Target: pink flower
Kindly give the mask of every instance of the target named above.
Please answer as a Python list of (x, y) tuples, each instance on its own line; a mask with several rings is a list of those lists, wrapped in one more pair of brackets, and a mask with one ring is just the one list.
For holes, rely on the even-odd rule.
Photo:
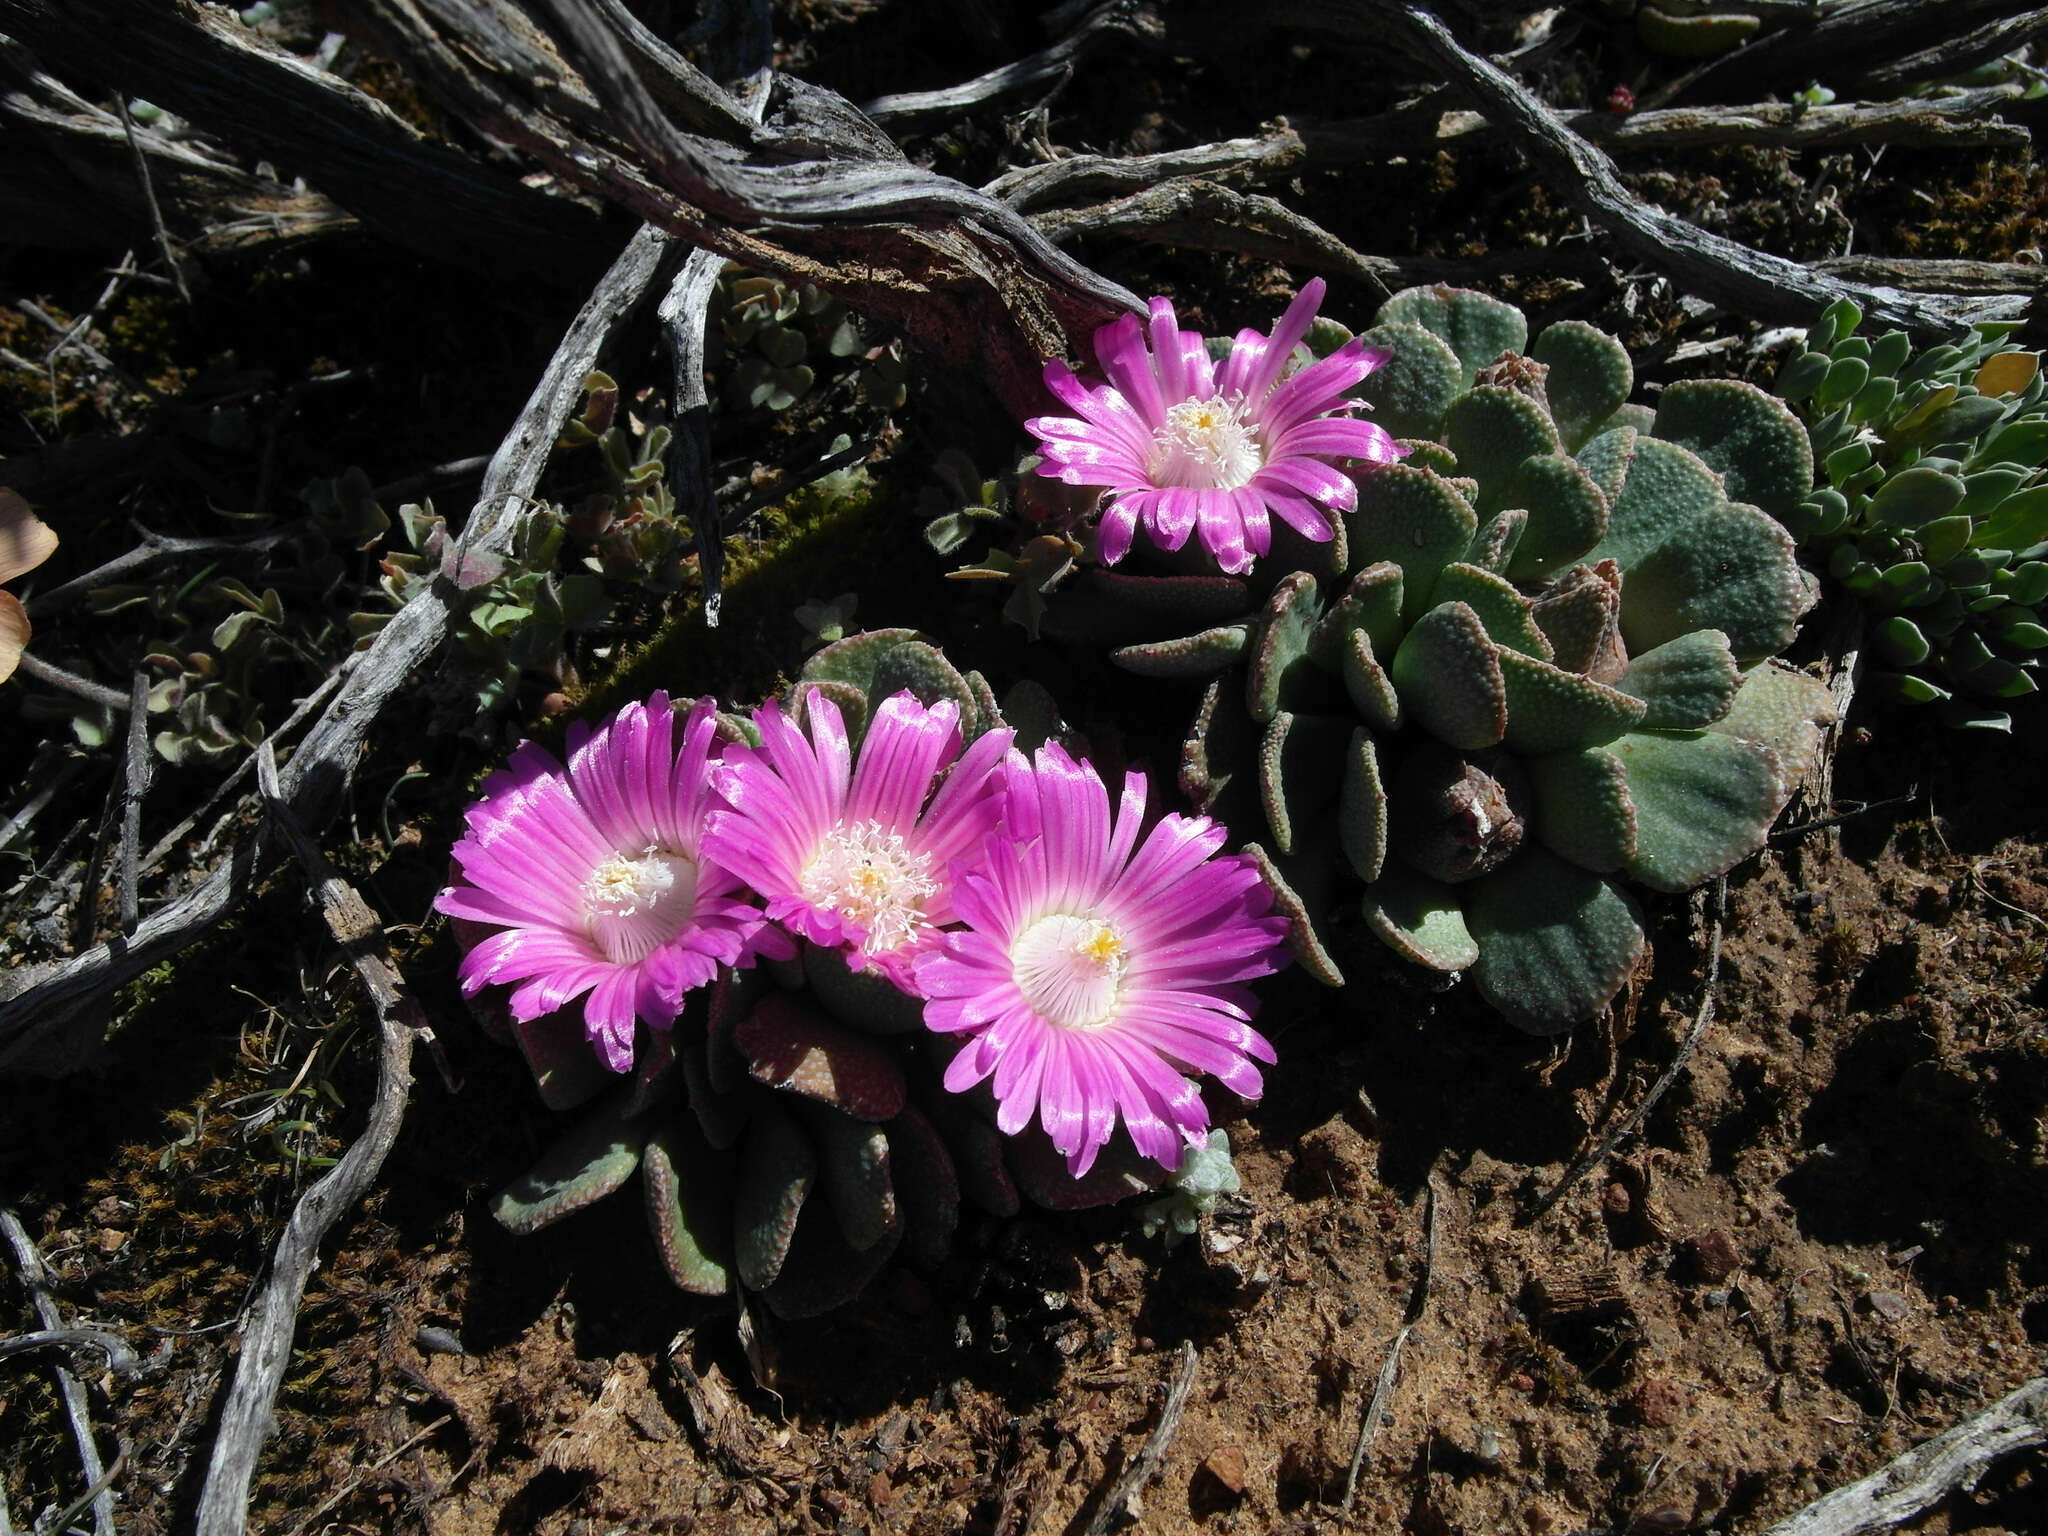
[(702, 850), (701, 839), (715, 726), (713, 701), (700, 699), (689, 714), (679, 752), (674, 745), (674, 715), (665, 693), (628, 705), (594, 731), (581, 723), (570, 733), (568, 768), (536, 743), (524, 742), (466, 813), (468, 830), (452, 851), (461, 877), (435, 900), (438, 911), (494, 929), (467, 951), (458, 971), (465, 996), (495, 984), (516, 983), (507, 1006), (524, 1023), (583, 996), (587, 1036), (612, 1070), (624, 1072), (633, 1064), (636, 1019), (656, 1029), (670, 1028), (688, 991), (711, 980), (719, 965), (749, 965), (758, 953), (787, 956), (791, 946), (746, 897), (742, 882)]
[(762, 747), (732, 749), (714, 772), (715, 787), (731, 808), (710, 813), (705, 847), (765, 897), (769, 916), (815, 944), (844, 950), (851, 969), (875, 968), (904, 991), (918, 996), (912, 961), (953, 918), (949, 864), (978, 844), (1000, 816), (998, 770), (1013, 734), (1006, 729), (986, 732), (963, 751), (958, 706), (946, 700), (925, 707), (907, 689), (881, 702), (870, 724), (855, 765), (841, 714), (821, 692), (807, 696), (808, 737), (771, 702), (755, 712)]
[(1216, 858), (1226, 831), (1207, 819), (1168, 814), (1139, 842), (1147, 791), (1143, 775), (1128, 773), (1113, 826), (1107, 790), (1094, 769), (1048, 744), (1032, 765), (1013, 752), (1007, 768), (1005, 823), (956, 876), (955, 910), (966, 927), (942, 935), (942, 948), (919, 958), (916, 975), (926, 994), (925, 1022), (936, 1031), (970, 1036), (946, 1070), (946, 1087), (958, 1093), (992, 1076), (1000, 1129), (1014, 1135), (1037, 1117), (1076, 1178), (1085, 1173), (1122, 1118), (1138, 1151), (1171, 1170), (1179, 1165), (1183, 1145), (1204, 1141), (1209, 1116), (1190, 1073), (1208, 1072), (1240, 1097), (1257, 1098), (1263, 1085), (1255, 1061), (1272, 1063), (1273, 1049), (1248, 1023), (1256, 1002), (1243, 983), (1283, 964), (1287, 922), (1270, 914), (1272, 895), (1245, 858)]
[(1109, 384), (1090, 390), (1060, 361), (1047, 362), (1044, 382), (1076, 416), (1042, 416), (1026, 422), (1045, 458), (1037, 473), (1074, 485), (1106, 487), (1098, 547), (1103, 563), (1114, 565), (1127, 554), (1138, 524), (1164, 549), (1179, 550), (1194, 530), (1224, 572), (1243, 573), (1272, 546), (1269, 511), (1317, 543), (1334, 537), (1325, 510), (1342, 513), (1356, 507), (1356, 486), (1331, 460), (1393, 461), (1403, 453), (1383, 427), (1345, 415), (1359, 404), (1344, 395), (1391, 355), (1355, 340), (1282, 380), (1282, 372), (1315, 316), (1326, 286), (1317, 278), (1305, 285), (1268, 337), (1242, 330), (1218, 373), (1198, 332), (1179, 330), (1169, 301), (1151, 300), (1149, 334), (1133, 314), (1095, 332), (1096, 354)]

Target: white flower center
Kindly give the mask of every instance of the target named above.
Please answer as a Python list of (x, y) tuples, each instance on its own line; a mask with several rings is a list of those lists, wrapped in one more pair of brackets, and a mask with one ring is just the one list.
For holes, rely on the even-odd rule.
[(1104, 1026), (1115, 1009), (1128, 951), (1115, 927), (1096, 918), (1057, 913), (1038, 920), (1021, 931), (1010, 947), (1013, 978), (1027, 1003), (1046, 1021), (1061, 1028), (1088, 1029)]
[(887, 831), (875, 820), (850, 824), (842, 822), (826, 835), (800, 876), (800, 891), (809, 902), (863, 928), (866, 935), (861, 947), (867, 955), (893, 950), (913, 940), (928, 924), (922, 905), (939, 889), (930, 874), (931, 856), (911, 850), (901, 835)]
[(687, 924), (693, 911), (697, 882), (697, 866), (689, 856), (651, 844), (638, 858), (616, 851), (590, 874), (583, 887), (587, 932), (607, 961), (619, 965), (634, 965), (674, 938)]
[(1250, 482), (1263, 466), (1264, 454), (1255, 430), (1244, 422), (1245, 402), (1239, 397), (1216, 396), (1206, 400), (1185, 400), (1167, 410), (1165, 423), (1155, 431), (1149, 469), (1152, 481), (1162, 487), (1238, 488)]

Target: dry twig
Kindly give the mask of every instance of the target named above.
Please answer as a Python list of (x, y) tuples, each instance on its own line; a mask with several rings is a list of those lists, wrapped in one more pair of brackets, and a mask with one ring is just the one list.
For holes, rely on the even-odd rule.
[(1872, 1536), (1917, 1518), (1957, 1492), (1968, 1492), (1994, 1462), (2015, 1452), (2048, 1443), (2048, 1377), (2037, 1377), (1992, 1405), (1901, 1456), (1869, 1477), (1831, 1492), (1765, 1532), (1763, 1536)]
[(1681, 284), (1766, 320), (1805, 323), (1836, 299), (1853, 299), (1874, 325), (1904, 329), (1922, 339), (1946, 337), (1974, 320), (2016, 317), (2024, 300), (1944, 301), (1825, 278), (1799, 263), (1750, 249), (1644, 203), (1626, 189), (1607, 154), (1561, 125), (1527, 89), (1488, 61), (1464, 49), (1434, 13), (1414, 4), (1376, 3), (1359, 11), (1361, 23), (1381, 14), (1393, 21), (1453, 82), (1470, 93), (1529, 157), (1541, 176), (1580, 210), (1644, 259), (1671, 271)]
[(239, 1536), (245, 1525), (249, 1490), (261, 1446), (273, 1424), (273, 1409), (290, 1354), (300, 1301), (327, 1232), (369, 1190), (399, 1132), (412, 1080), (410, 1064), (415, 1041), (431, 1037), (426, 1018), (390, 957), (379, 920), (359, 895), (341, 878), (297, 822), (279, 782), (274, 753), (259, 748), (256, 776), (268, 809), (305, 870), (328, 927), (369, 994), (380, 1021), (378, 1088), (363, 1132), (334, 1167), (300, 1198), (277, 1246), (268, 1277), (251, 1308), (242, 1337), (236, 1375), (223, 1408), (196, 1517), (198, 1536)]
[[(681, 258), (669, 238), (650, 228), (636, 235), (578, 314), (521, 415), (495, 454), (480, 497), (457, 542), (452, 568), (471, 555), (507, 549), (554, 444), (575, 404), (581, 382), (620, 322), (663, 287)], [(176, 953), (228, 913), (253, 886), (264, 850), (261, 833), (245, 838), (201, 886), (144, 918), (123, 944), (94, 946), (63, 962), (8, 971), (0, 979), (0, 1068), (38, 1054), (62, 1058), (69, 1045), (60, 1032), (108, 991)], [(318, 828), (332, 816), (371, 728), (411, 675), (436, 651), (470, 598), (445, 574), (399, 611), (362, 654), (280, 776), (298, 824)]]
[(1446, 1196), (1437, 1174), (1433, 1172), (1428, 1181), (1426, 1194), (1425, 1239), (1422, 1272), (1400, 1327), (1390, 1343), (1361, 1423), (1348, 1470), (1341, 1510), (1347, 1517), (1352, 1510), (1364, 1457), (1384, 1418), (1385, 1411), (1398, 1380), (1400, 1362), (1405, 1345), (1420, 1322), (1430, 1297), (1439, 1245), (1441, 1205)]
[[(93, 1433), (85, 1389), (62, 1362), (52, 1366), (88, 1487), (86, 1496), (71, 1512), (72, 1519), (89, 1503), (93, 1511), (95, 1536), (115, 1536), (111, 1471), (118, 1471), (124, 1458), (118, 1456), (113, 1469), (105, 1468)], [(0, 1229), (13, 1253), (32, 1306), (46, 1330), (64, 1330), (63, 1321), (48, 1286), (44, 1261), (13, 1210), (0, 1207)]]
[(1199, 1365), (1199, 1354), (1191, 1341), (1182, 1341), (1179, 1369), (1170, 1387), (1159, 1420), (1131, 1464), (1116, 1481), (1086, 1527), (1086, 1536), (1106, 1536), (1121, 1518), (1139, 1518), (1138, 1499), (1143, 1490), (1159, 1472), (1186, 1409)]

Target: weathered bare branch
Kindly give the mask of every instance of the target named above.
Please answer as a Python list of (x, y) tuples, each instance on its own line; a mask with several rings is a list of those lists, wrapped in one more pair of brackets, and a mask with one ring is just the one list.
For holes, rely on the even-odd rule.
[(223, 1408), (196, 1517), (198, 1536), (238, 1536), (245, 1526), (249, 1491), (259, 1453), (273, 1426), (273, 1410), (290, 1355), (300, 1302), (327, 1233), (371, 1186), (398, 1134), (412, 1081), (410, 1062), (415, 1041), (431, 1037), (426, 1017), (391, 959), (377, 915), (333, 868), (296, 820), (280, 785), (275, 758), (266, 745), (259, 749), (257, 775), (266, 804), (303, 868), (327, 926), (368, 993), (380, 1025), (378, 1084), (365, 1129), (336, 1165), (300, 1198), (278, 1243), (267, 1278), (250, 1309), (242, 1334), (235, 1377)]
[[(88, 1487), (86, 1500), (93, 1508), (95, 1536), (115, 1536), (110, 1470), (104, 1467), (93, 1431), (85, 1391), (75, 1375), (60, 1362), (53, 1367)], [(13, 1210), (0, 1207), (0, 1236), (4, 1236), (21, 1273), (24, 1290), (45, 1330), (63, 1330), (64, 1323), (50, 1291), (47, 1268), (35, 1245)]]
[(1129, 0), (1108, 0), (1087, 13), (1073, 30), (1041, 52), (955, 86), (931, 91), (896, 94), (870, 100), (862, 109), (874, 121), (902, 131), (925, 121), (1016, 98), (1065, 77), (1084, 59), (1119, 41), (1127, 43), (1153, 40), (1160, 28), (1148, 8)]
[[(0, 974), (0, 1068), (32, 1063), (59, 1068), (77, 1052), (69, 1032), (112, 989), (176, 953), (229, 913), (255, 881), (265, 848), (261, 834), (243, 840), (202, 885), (142, 920), (133, 933), (109, 945), (94, 945), (65, 961)], [(482, 491), (457, 544), (456, 559), (507, 548), (557, 438), (574, 408), (582, 380), (597, 363), (604, 344), (621, 322), (660, 292), (683, 259), (680, 247), (656, 230), (638, 233), (577, 316), (485, 475)], [(399, 611), (360, 658), (282, 773), (283, 789), (300, 826), (324, 826), (336, 808), (370, 730), (413, 672), (436, 651), (469, 599), (444, 575)]]
[(1532, 160), (1539, 174), (1574, 206), (1644, 258), (1671, 271), (1681, 284), (1767, 320), (1809, 321), (1835, 299), (1850, 297), (1876, 324), (1904, 329), (1922, 339), (1951, 335), (1973, 320), (2015, 316), (2021, 306), (1996, 300), (1939, 300), (1825, 278), (1795, 262), (1744, 247), (1640, 201), (1625, 188), (1606, 153), (1560, 124), (1528, 90), (1489, 62), (1463, 48), (1438, 18), (1422, 6), (1379, 1), (1358, 11), (1361, 19), (1384, 15), (1459, 86), (1467, 91)]
[(1168, 181), (1195, 176), (1214, 184), (1256, 181), (1288, 173), (1302, 162), (1306, 151), (1299, 135), (1282, 123), (1253, 138), (1241, 138), (1155, 154), (1129, 157), (1082, 155), (1014, 169), (985, 184), (983, 191), (1025, 214), (1058, 204), (1141, 193)]
[(2048, 1377), (2036, 1377), (2003, 1399), (1908, 1452), (1870, 1476), (1828, 1494), (1768, 1530), (1763, 1536), (1874, 1536), (1919, 1517), (1956, 1492), (1970, 1490), (1992, 1463), (2020, 1450), (2048, 1444)]

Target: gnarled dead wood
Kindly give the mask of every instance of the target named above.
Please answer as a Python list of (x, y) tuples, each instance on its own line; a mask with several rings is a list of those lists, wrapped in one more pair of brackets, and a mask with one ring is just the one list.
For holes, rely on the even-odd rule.
[(102, 99), (115, 91), (143, 96), (249, 153), (285, 166), (395, 243), (487, 272), (517, 271), (561, 277), (596, 272), (618, 244), (590, 208), (544, 194), (426, 137), (383, 104), (339, 78), (263, 43), (228, 12), (190, 0), (0, 0), (0, 31), (33, 51), (42, 68), (89, 97)]
[(1992, 1463), (2017, 1451), (2048, 1444), (2048, 1377), (2036, 1377), (2003, 1399), (1908, 1452), (1870, 1476), (1828, 1494), (1768, 1530), (1763, 1536), (1873, 1536), (1919, 1517), (1956, 1492), (1970, 1490)]
[(607, 11), (584, 0), (433, 0), (367, 0), (364, 9), (408, 68), (477, 131), (528, 153), (566, 182), (624, 207), (650, 223), (752, 269), (812, 283), (896, 329), (940, 364), (984, 378), (1020, 413), (1040, 403), (1042, 361), (1138, 303), (1132, 295), (1061, 254), (1013, 210), (973, 189), (908, 164), (873, 124), (835, 94), (779, 76), (765, 127), (714, 135), (689, 130), (655, 90), (703, 97), (718, 88), (665, 55), (657, 38), (622, 34)]
[(984, 186), (983, 191), (1025, 214), (1059, 204), (1142, 193), (1165, 182), (1193, 177), (1215, 184), (1253, 182), (1288, 173), (1301, 164), (1307, 152), (1300, 136), (1283, 122), (1254, 137), (1240, 138), (1155, 154), (1125, 157), (1080, 155), (1010, 170)]
[(1558, 122), (1529, 91), (1491, 63), (1464, 49), (1432, 11), (1417, 5), (1376, 0), (1358, 9), (1360, 24), (1384, 16), (1458, 86), (1467, 91), (1531, 159), (1539, 175), (1575, 207), (1643, 258), (1672, 272), (1682, 285), (1768, 321), (1807, 322), (1836, 299), (1849, 298), (1877, 325), (1903, 329), (1923, 340), (1949, 336), (1975, 320), (2016, 317), (2024, 305), (1995, 299), (1945, 301), (1825, 278), (1800, 264), (1741, 246), (1637, 199), (1624, 187), (1608, 155)]
[[(131, 935), (85, 949), (66, 961), (0, 972), (0, 1067), (60, 1068), (79, 1051), (74, 1030), (113, 989), (175, 954), (228, 914), (252, 887), (266, 854), (265, 839), (259, 834), (244, 839), (202, 885), (143, 919)], [(657, 230), (645, 229), (636, 235), (582, 308), (485, 474), (480, 498), (461, 532), (451, 570), (467, 556), (506, 550), (560, 433), (578, 401), (580, 385), (619, 324), (662, 291), (684, 257), (681, 247)], [(356, 663), (281, 774), (282, 788), (299, 825), (316, 830), (332, 818), (372, 726), (415, 671), (436, 652), (469, 598), (444, 574), (398, 611)]]
[(928, 120), (1019, 97), (1065, 76), (1083, 59), (1120, 40), (1127, 42), (1153, 40), (1159, 31), (1158, 21), (1148, 8), (1131, 0), (1108, 0), (1087, 13), (1071, 32), (1037, 54), (991, 71), (956, 86), (929, 91), (889, 95), (866, 102), (862, 109), (871, 120), (901, 130)]

